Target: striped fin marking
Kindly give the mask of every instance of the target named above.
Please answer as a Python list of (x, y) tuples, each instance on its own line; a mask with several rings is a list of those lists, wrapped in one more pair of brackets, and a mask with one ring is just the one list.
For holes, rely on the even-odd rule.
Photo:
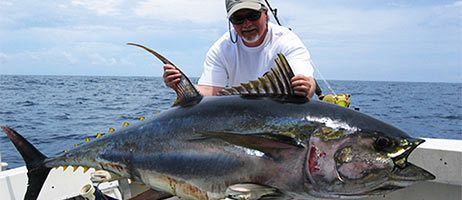
[(256, 80), (253, 80), (235, 87), (225, 88), (217, 94), (221, 96), (232, 95), (250, 95), (273, 96), (296, 96), (291, 86), (291, 80), (294, 74), (287, 60), (284, 55), (278, 53), (278, 57), (275, 60), (275, 66), (270, 69), (264, 76), (260, 77)]

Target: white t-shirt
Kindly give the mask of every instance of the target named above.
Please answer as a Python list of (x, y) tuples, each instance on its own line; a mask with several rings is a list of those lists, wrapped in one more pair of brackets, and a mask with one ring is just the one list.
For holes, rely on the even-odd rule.
[[(287, 59), (294, 73), (303, 75), (313, 77), (313, 68), (310, 61), (310, 55), (307, 49), (299, 38), (291, 31), (287, 28), (270, 23), (268, 23), (268, 32), (262, 44), (256, 47), (249, 47), (245, 46), (241, 38), (237, 37), (237, 43), (232, 43), (228, 32), (223, 35), (208, 51), (204, 63), (204, 70), (198, 82), (199, 85), (215, 86), (220, 87), (233, 86), (237, 86), (248, 81), (255, 80), (263, 75), (274, 66), (274, 61), (278, 53), (282, 53)], [(233, 38), (236, 34), (233, 29)]]

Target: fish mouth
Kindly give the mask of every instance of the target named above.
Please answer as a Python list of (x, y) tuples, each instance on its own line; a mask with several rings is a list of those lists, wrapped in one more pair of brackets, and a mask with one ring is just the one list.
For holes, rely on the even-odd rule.
[(404, 151), (398, 155), (392, 158), (396, 168), (393, 169), (391, 178), (393, 183), (390, 185), (400, 187), (404, 187), (411, 184), (412, 182), (421, 181), (434, 180), (436, 177), (431, 173), (426, 170), (415, 165), (409, 162), (408, 163), (408, 158), (412, 151), (416, 149), (418, 145), (419, 145), (426, 141), (422, 139), (412, 139), (407, 141), (407, 145), (403, 146)]
[(395, 168), (393, 171), (389, 181), (388, 181), (381, 186), (367, 193), (367, 195), (380, 195), (384, 194), (400, 189), (407, 187), (418, 181), (422, 181), (433, 180), (436, 178), (433, 174), (411, 163), (407, 163), (407, 166), (403, 168)]
[(401, 186), (405, 186), (409, 185), (414, 182), (419, 181), (424, 181), (433, 180), (437, 177), (436, 176), (426, 170), (419, 167), (411, 163), (407, 163), (407, 166), (403, 168), (395, 168), (392, 173), (391, 179), (395, 182), (397, 181), (401, 183), (394, 185)]
[(395, 153), (389, 155), (393, 161), (394, 167), (390, 173), (387, 181), (386, 181), (378, 187), (367, 193), (367, 195), (381, 195), (400, 189), (404, 188), (413, 184), (416, 182), (423, 181), (434, 180), (436, 177), (431, 173), (424, 169), (413, 164), (408, 162), (408, 158), (412, 152), (416, 149), (418, 145), (419, 145), (426, 141), (422, 139), (408, 139), (400, 145), (400, 149)]

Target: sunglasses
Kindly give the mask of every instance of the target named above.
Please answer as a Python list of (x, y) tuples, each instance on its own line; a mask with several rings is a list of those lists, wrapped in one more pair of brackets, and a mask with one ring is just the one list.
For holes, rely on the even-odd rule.
[(261, 18), (261, 12), (259, 11), (253, 11), (251, 12), (250, 12), (246, 15), (234, 15), (229, 18), (230, 22), (235, 25), (238, 25), (243, 24), (246, 19), (250, 21), (255, 21)]

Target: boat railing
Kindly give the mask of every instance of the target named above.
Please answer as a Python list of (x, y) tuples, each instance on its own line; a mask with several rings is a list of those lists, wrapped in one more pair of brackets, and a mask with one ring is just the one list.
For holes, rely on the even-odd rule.
[(0, 154), (0, 172), (3, 171), (7, 170), (8, 164), (6, 162), (2, 162), (1, 155), (1, 151)]

